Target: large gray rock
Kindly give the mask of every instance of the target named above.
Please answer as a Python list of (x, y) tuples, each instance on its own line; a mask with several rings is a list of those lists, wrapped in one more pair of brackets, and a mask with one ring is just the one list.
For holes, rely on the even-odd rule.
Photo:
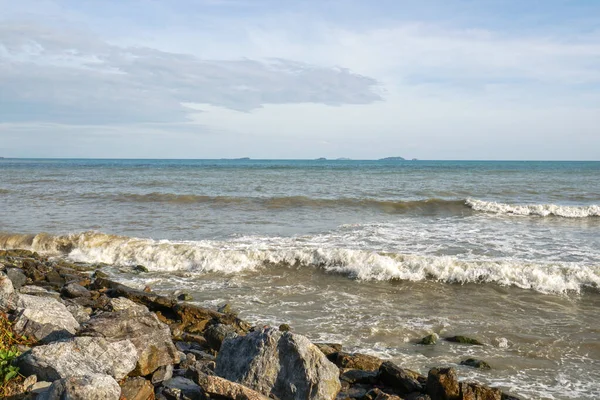
[(139, 355), (137, 365), (132, 375), (137, 376), (145, 376), (154, 372), (158, 367), (179, 363), (180, 359), (178, 351), (172, 341), (169, 326), (159, 321), (155, 313), (143, 311), (135, 308), (131, 308), (123, 311), (103, 314), (91, 319), (85, 326), (82, 335), (103, 337), (110, 341), (118, 341), (129, 338), (137, 350)]
[(95, 337), (77, 337), (69, 340), (36, 347), (21, 356), (18, 360), (18, 365), (24, 375), (36, 374), (40, 380), (54, 381), (60, 379), (76, 376), (101, 374), (110, 375), (117, 379), (121, 379), (128, 375), (136, 366), (138, 355), (136, 348), (131, 341), (125, 340), (110, 342), (103, 338)]
[(17, 268), (9, 268), (6, 270), (6, 274), (11, 281), (13, 285), (13, 287), (17, 290), (19, 289), (26, 284), (27, 280), (26, 276), (21, 269)]
[(97, 374), (95, 375), (89, 375), (65, 378), (54, 382), (48, 389), (37, 397), (37, 400), (60, 400), (64, 399), (73, 400), (119, 400), (121, 393), (121, 389), (119, 385), (112, 376)]
[(16, 303), (17, 316), (15, 322), (15, 329), (18, 333), (33, 337), (40, 342), (45, 343), (73, 336), (80, 327), (80, 326), (73, 316), (64, 305), (55, 299), (21, 294)]
[(0, 271), (0, 310), (5, 311), (14, 309), (17, 297), (14, 287), (11, 281), (6, 274)]
[(249, 387), (267, 396), (273, 395), (282, 400), (330, 400), (335, 398), (341, 388), (338, 368), (326, 358), (324, 354), (304, 336), (287, 332), (283, 333), (273, 328), (257, 330), (245, 336), (225, 340), (218, 355), (215, 373), (226, 379)]

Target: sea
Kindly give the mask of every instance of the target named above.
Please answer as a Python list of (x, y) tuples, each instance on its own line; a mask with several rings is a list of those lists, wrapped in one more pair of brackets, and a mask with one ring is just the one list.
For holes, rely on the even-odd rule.
[[(140, 289), (147, 285), (159, 293), (187, 292), (198, 304), (214, 307), (228, 302), (242, 318), (256, 325), (287, 325), (314, 341), (343, 343), (345, 350), (377, 355), (425, 374), (430, 367), (455, 366), (460, 378), (483, 382), (527, 399), (600, 399), (600, 162), (461, 161), (230, 160), (0, 159), (0, 248), (23, 248), (74, 261), (98, 264), (116, 280)], [(416, 343), (431, 332), (443, 337), (465, 335), (482, 341), (485, 346), (467, 346), (439, 340), (433, 347)], [(459, 365), (467, 358), (481, 359), (492, 365), (489, 371)], [(149, 273), (135, 272), (135, 265), (147, 266)]]

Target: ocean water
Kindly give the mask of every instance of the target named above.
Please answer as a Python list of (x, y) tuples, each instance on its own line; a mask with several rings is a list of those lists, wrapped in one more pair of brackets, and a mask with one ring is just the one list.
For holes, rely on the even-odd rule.
[[(287, 324), (313, 340), (341, 342), (348, 349), (382, 356), (424, 373), (433, 366), (448, 365), (458, 367), (460, 377), (479, 380), (527, 398), (560, 399), (600, 399), (600, 162), (360, 161), (212, 160), (48, 160), (0, 159), (0, 248), (27, 248), (72, 260), (113, 265), (105, 268), (116, 279), (136, 287), (151, 285), (157, 292), (188, 291), (200, 304), (230, 303), (245, 319), (258, 324)], [(436, 346), (421, 346), (414, 343), (431, 331), (443, 336), (462, 334), (476, 337), (487, 344), (482, 347), (468, 347), (440, 341)], [(484, 358), (494, 369), (480, 372), (457, 364), (467, 357)], [(131, 267), (142, 263), (151, 270), (146, 274), (135, 274)]]

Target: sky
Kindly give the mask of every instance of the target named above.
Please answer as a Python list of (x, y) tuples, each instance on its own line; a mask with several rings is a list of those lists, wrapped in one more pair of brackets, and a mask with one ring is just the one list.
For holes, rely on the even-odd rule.
[(333, 158), (374, 159), (391, 156), (425, 159), (562, 160), (600, 160), (600, 0), (377, 0), (278, 0), (0, 0), (0, 157), (181, 158), (229, 158), (246, 157), (268, 159)]

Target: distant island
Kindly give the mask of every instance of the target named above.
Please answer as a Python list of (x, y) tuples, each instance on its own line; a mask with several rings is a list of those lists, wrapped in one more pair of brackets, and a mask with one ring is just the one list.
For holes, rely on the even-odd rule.
[(316, 161), (326, 161), (327, 159), (322, 157), (321, 158), (317, 158)]
[(335, 159), (338, 161), (348, 161), (352, 160), (350, 158), (342, 157), (340, 158)]
[(398, 157), (388, 157), (380, 159), (378, 160), (381, 161), (405, 161), (405, 158), (397, 156)]

